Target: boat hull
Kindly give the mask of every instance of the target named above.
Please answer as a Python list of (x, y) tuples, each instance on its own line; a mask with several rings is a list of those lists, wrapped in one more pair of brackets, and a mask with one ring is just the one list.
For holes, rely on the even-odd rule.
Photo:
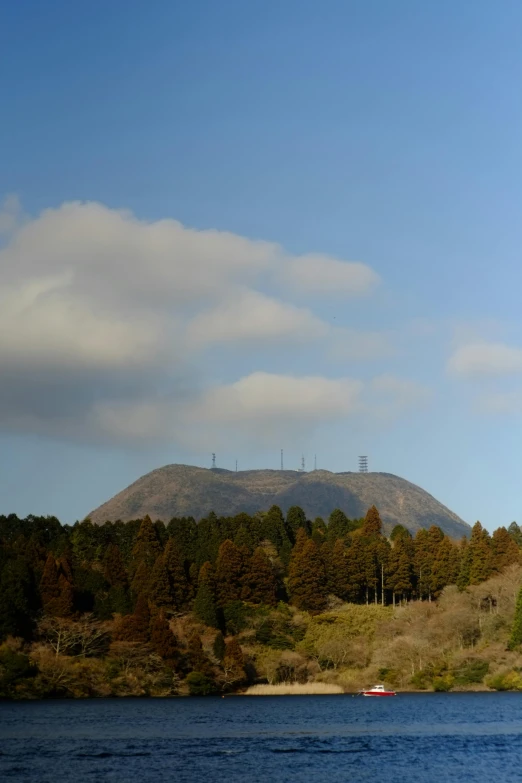
[(362, 695), (366, 697), (387, 697), (396, 696), (395, 692), (363, 692)]

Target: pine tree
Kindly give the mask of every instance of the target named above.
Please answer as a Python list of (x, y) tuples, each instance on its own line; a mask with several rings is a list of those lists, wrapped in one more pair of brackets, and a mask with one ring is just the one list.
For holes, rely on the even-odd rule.
[(311, 532), (309, 523), (306, 518), (306, 515), (302, 508), (298, 506), (292, 506), (287, 510), (286, 521), (286, 529), (288, 537), (294, 542), (299, 528), (304, 528), (307, 533)]
[(447, 536), (444, 537), (439, 545), (434, 561), (432, 569), (432, 576), (434, 597), (438, 597), (446, 585), (455, 584), (458, 577), (459, 569), (459, 563), (458, 554), (455, 547)]
[(216, 635), (214, 641), (213, 646), (213, 650), (214, 654), (219, 661), (223, 660), (225, 654), (226, 646), (223, 635), (220, 630)]
[(347, 570), (348, 576), (348, 582), (351, 586), (351, 598), (355, 600), (360, 596), (365, 584), (366, 567), (365, 566), (365, 548), (360, 536), (354, 536), (351, 544), (346, 551)]
[(140, 563), (145, 562), (150, 572), (157, 558), (161, 553), (161, 548), (156, 529), (148, 515), (142, 520), (132, 552), (132, 572), (134, 574)]
[(318, 548), (312, 540), (307, 540), (302, 550), (293, 553), (289, 567), (288, 586), (293, 604), (299, 608), (314, 611), (321, 611), (326, 606), (327, 592), (327, 578), (323, 562)]
[(361, 531), (362, 538), (373, 538), (382, 535), (382, 521), (379, 513), (374, 504), (367, 511)]
[(395, 595), (410, 596), (413, 586), (413, 569), (412, 554), (411, 550), (408, 546), (407, 538), (400, 536), (395, 539), (388, 566), (388, 571), (389, 575), (387, 584), (394, 594), (394, 603), (395, 601)]
[(172, 608), (173, 604), (170, 581), (165, 559), (165, 555), (160, 555), (157, 559), (154, 565), (151, 576), (150, 583), (149, 599), (157, 608)]
[(220, 627), (220, 620), (213, 594), (207, 582), (201, 582), (198, 588), (193, 608), (195, 615), (204, 623), (209, 626), (216, 628)]
[(149, 640), (150, 630), (150, 613), (148, 601), (145, 596), (139, 596), (136, 603), (133, 615), (133, 625), (134, 639), (132, 640), (146, 642)]
[(223, 607), (228, 602), (240, 599), (242, 586), (242, 581), (245, 571), (244, 559), (240, 550), (235, 546), (233, 542), (228, 539), (223, 542), (219, 548), (216, 564), (216, 584), (218, 604)]
[(103, 570), (104, 576), (107, 581), (112, 587), (119, 586), (127, 586), (128, 582), (126, 572), (119, 547), (115, 544), (109, 544), (106, 551), (103, 561)]
[(509, 642), (509, 649), (514, 650), (522, 644), (522, 588), (520, 588), (517, 599), (515, 610), (515, 614)]
[(73, 610), (73, 588), (71, 583), (72, 577), (69, 580), (70, 569), (66, 560), (61, 560), (57, 564), (51, 552), (46, 561), (40, 584), (40, 592), (42, 604), (45, 613), (52, 616), (67, 617), (71, 615)]
[(508, 528), (508, 532), (510, 536), (515, 542), (519, 548), (522, 548), (522, 530), (518, 524), (514, 520)]
[(253, 550), (254, 546), (252, 537), (249, 532), (247, 528), (243, 525), (241, 525), (238, 530), (234, 538), (234, 543), (239, 549), (246, 548), (246, 549), (250, 555)]
[(180, 550), (175, 539), (171, 538), (167, 543), (164, 554), (165, 561), (170, 583), (170, 591), (174, 608), (178, 611), (182, 610), (186, 605), (189, 597), (189, 586), (182, 559)]
[(151, 587), (151, 570), (145, 560), (141, 560), (138, 565), (134, 574), (134, 577), (131, 584), (131, 589), (133, 596), (137, 597), (138, 595), (147, 596), (149, 595)]
[(462, 592), (470, 583), (470, 576), (472, 553), (467, 538), (463, 537), (460, 544), (460, 565), (456, 585)]
[(188, 641), (188, 655), (191, 667), (194, 672), (199, 672), (213, 679), (214, 673), (213, 667), (203, 650), (201, 639), (199, 635), (194, 631), (191, 635)]
[(270, 606), (274, 606), (277, 601), (277, 581), (274, 569), (270, 560), (262, 548), (258, 546), (248, 563), (247, 571), (243, 578), (243, 587), (242, 594), (243, 600), (248, 600), (254, 603), (264, 604)]
[(172, 632), (163, 612), (158, 612), (152, 619), (150, 623), (150, 642), (153, 649), (169, 666), (174, 667), (178, 660), (179, 656), (179, 651), (176, 638)]
[(493, 560), (492, 567), (494, 572), (499, 573), (503, 571), (507, 566), (520, 562), (520, 551), (518, 545), (508, 532), (505, 527), (501, 527), (494, 531), (491, 541), (491, 545)]
[(491, 547), (491, 540), (487, 531), (478, 522), (473, 525), (469, 546), (471, 560), (470, 567), (470, 584), (475, 585), (484, 581), (490, 577), (493, 571), (493, 559)]
[(343, 539), (337, 539), (334, 544), (327, 564), (328, 586), (329, 591), (343, 601), (348, 601), (352, 597), (353, 591), (353, 586), (350, 580), (346, 547)]

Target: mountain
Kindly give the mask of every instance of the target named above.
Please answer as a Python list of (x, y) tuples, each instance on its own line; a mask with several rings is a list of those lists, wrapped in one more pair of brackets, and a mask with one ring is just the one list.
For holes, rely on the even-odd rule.
[(351, 518), (361, 518), (373, 503), (379, 510), (387, 533), (399, 522), (412, 531), (437, 525), (450, 536), (459, 538), (470, 533), (470, 527), (455, 514), (421, 488), (395, 475), (384, 473), (334, 473), (323, 470), (307, 472), (272, 470), (257, 470), (234, 472), (221, 469), (207, 469), (184, 465), (168, 465), (148, 473), (88, 515), (94, 524), (102, 524), (106, 521), (138, 519), (146, 515), (167, 522), (173, 517), (192, 516), (198, 519), (213, 511), (219, 515), (234, 515), (242, 511), (249, 513), (268, 509), (276, 503), (285, 512), (292, 505), (302, 506), (310, 520), (319, 515), (326, 519), (333, 509), (340, 508)]

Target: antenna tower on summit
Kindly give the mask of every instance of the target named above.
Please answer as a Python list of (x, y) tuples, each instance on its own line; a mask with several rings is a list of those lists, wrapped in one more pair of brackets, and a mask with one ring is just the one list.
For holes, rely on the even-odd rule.
[(212, 469), (215, 469), (216, 467), (216, 454), (214, 453), (212, 453)]
[(299, 470), (299, 472), (305, 472), (305, 459), (304, 454), (301, 459), (301, 466)]
[(367, 473), (368, 471), (368, 457), (366, 456), (359, 456), (359, 472), (362, 473)]
[(315, 454), (314, 456), (314, 471), (318, 470), (317, 469), (317, 458)]
[(280, 468), (282, 470), (284, 470), (283, 454), (283, 450), (282, 448), (280, 453), (281, 457)]

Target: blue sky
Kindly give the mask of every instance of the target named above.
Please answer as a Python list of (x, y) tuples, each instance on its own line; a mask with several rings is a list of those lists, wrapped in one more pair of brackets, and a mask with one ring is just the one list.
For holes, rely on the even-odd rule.
[(149, 470), (171, 461), (207, 465), (214, 450), (222, 467), (277, 467), (282, 446), (287, 467), (298, 466), (301, 454), (330, 470), (356, 470), (358, 454), (369, 454), (370, 469), (396, 473), (424, 487), (469, 522), (479, 519), (490, 529), (522, 519), (519, 486), (522, 400), (521, 248), (522, 147), (521, 59), (522, 8), (518, 2), (430, 3), (377, 0), (350, 2), (139, 2), (135, 0), (79, 3), (19, 1), (0, 11), (0, 47), (3, 77), (0, 146), (0, 486), (3, 512), (54, 514), (71, 523)]

